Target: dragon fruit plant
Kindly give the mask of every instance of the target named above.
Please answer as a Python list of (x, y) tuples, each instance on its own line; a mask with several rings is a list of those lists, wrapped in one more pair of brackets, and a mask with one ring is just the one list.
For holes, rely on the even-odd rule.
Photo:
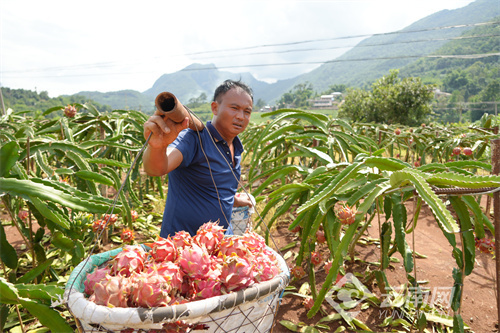
[(151, 249), (148, 253), (141, 246), (125, 245), (120, 253), (101, 267), (88, 274), (85, 283), (85, 294), (89, 296), (89, 300), (101, 305), (112, 307), (143, 307), (147, 308), (167, 306), (200, 300), (241, 290), (254, 284), (270, 280), (280, 273), (278, 263), (273, 253), (265, 245), (265, 240), (254, 232), (247, 232), (241, 236), (224, 236), (224, 229), (215, 222), (207, 222), (200, 228), (195, 236), (191, 237), (187, 232), (181, 231), (168, 238), (160, 238), (151, 244)]

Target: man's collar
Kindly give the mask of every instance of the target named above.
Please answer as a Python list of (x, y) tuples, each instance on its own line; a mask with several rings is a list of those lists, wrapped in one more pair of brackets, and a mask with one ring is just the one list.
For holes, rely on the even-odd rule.
[(215, 141), (216, 142), (222, 141), (224, 140), (220, 134), (212, 123), (211, 121), (207, 121), (207, 127)]

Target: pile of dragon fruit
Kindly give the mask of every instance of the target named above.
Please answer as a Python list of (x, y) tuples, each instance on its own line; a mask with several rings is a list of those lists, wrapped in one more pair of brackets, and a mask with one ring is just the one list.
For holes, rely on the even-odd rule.
[(173, 237), (161, 238), (151, 244), (151, 251), (146, 251), (140, 246), (127, 245), (111, 260), (106, 263), (105, 267), (99, 268), (88, 274), (85, 283), (85, 293), (89, 296), (89, 300), (101, 305), (112, 307), (156, 307), (167, 306), (200, 300), (233, 292), (246, 288), (254, 284), (269, 280), (279, 274), (278, 263), (272, 251), (266, 247), (264, 238), (254, 232), (248, 232), (240, 236), (224, 236), (224, 229), (215, 222), (208, 222), (200, 227), (195, 236), (183, 231), (177, 232)]

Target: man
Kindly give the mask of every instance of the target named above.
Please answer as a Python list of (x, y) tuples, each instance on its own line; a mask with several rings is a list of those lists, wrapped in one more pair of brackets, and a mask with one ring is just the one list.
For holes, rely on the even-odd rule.
[(253, 91), (241, 81), (225, 80), (215, 91), (211, 107), (213, 115), (212, 121), (208, 121), (205, 127), (199, 130), (187, 128), (190, 120), (187, 116), (182, 123), (176, 123), (158, 111), (144, 123), (144, 135), (146, 139), (153, 132), (143, 156), (144, 171), (151, 176), (169, 175), (167, 197), (160, 235), (165, 238), (181, 230), (187, 231), (193, 236), (203, 223), (217, 221), (227, 229), (231, 218), (232, 207), (253, 205), (247, 195), (235, 196), (241, 173), (241, 155), (244, 150), (238, 135), (245, 130), (250, 120), (253, 106)]

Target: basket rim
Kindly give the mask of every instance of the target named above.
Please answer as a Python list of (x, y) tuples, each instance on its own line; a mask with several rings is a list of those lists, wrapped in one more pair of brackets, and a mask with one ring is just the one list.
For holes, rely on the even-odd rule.
[[(69, 285), (72, 280), (77, 278), (73, 276), (77, 271), (77, 274), (85, 274), (94, 269), (95, 265), (88, 265), (84, 271), (80, 266), (86, 262), (84, 261), (77, 266), (73, 271), (65, 287), (64, 302), (72, 314), (79, 319), (85, 320), (85, 314), (92, 313), (99, 310), (104, 311), (117, 311), (131, 313), (142, 321), (149, 321), (153, 323), (157, 323), (174, 321), (199, 317), (218, 312), (235, 307), (244, 303), (256, 300), (269, 295), (277, 291), (283, 290), (290, 281), (290, 275), (288, 267), (282, 256), (268, 246), (265, 247), (272, 251), (278, 261), (281, 272), (271, 280), (265, 281), (251, 286), (239, 291), (181, 304), (151, 308), (143, 308), (139, 307), (129, 308), (111, 308), (89, 301), (81, 291)], [(76, 303), (80, 304), (84, 310), (80, 312), (73, 307)], [(116, 249), (108, 252), (120, 253)], [(107, 260), (103, 260), (100, 264), (104, 263)]]

